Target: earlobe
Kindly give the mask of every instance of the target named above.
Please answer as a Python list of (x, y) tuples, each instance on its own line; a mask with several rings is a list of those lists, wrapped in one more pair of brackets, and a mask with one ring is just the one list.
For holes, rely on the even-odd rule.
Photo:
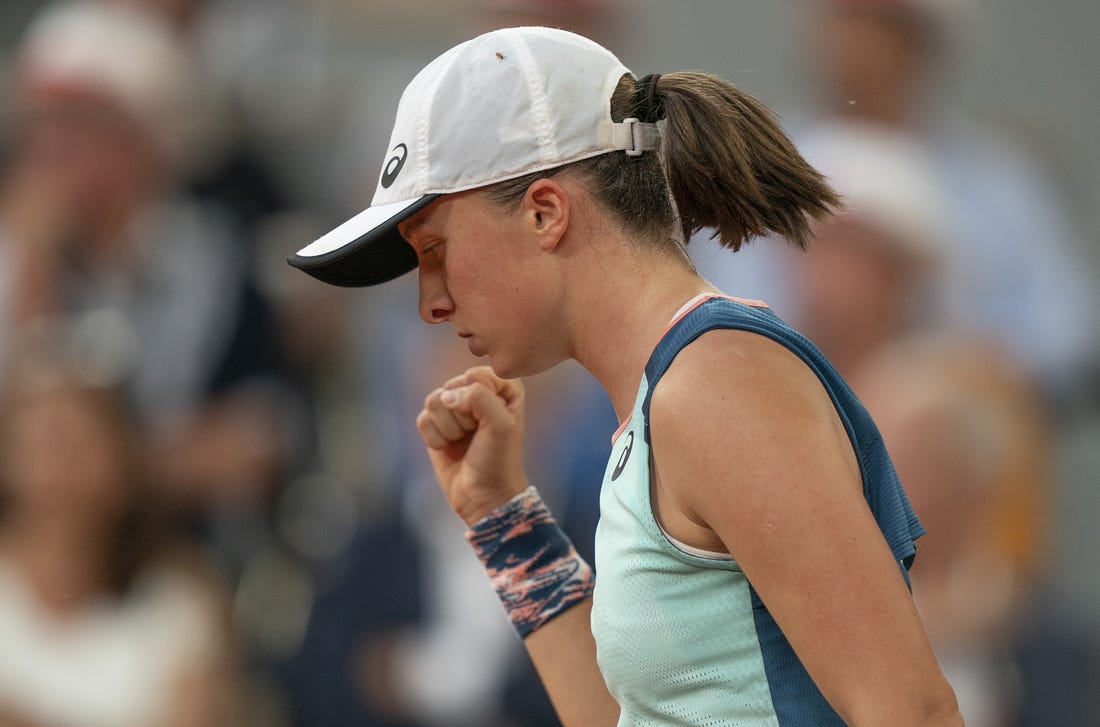
[(533, 223), (533, 232), (539, 239), (539, 246), (546, 251), (556, 249), (568, 228), (570, 207), (568, 194), (562, 186), (552, 179), (546, 178), (534, 181), (528, 188), (523, 201), (526, 211)]

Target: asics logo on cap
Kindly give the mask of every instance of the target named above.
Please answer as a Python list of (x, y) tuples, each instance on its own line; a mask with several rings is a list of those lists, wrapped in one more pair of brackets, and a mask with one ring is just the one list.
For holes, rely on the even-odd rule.
[(387, 162), (381, 177), (381, 186), (388, 189), (394, 182), (402, 169), (407, 158), (407, 149), (406, 144), (402, 143), (394, 147), (392, 151), (397, 152)]

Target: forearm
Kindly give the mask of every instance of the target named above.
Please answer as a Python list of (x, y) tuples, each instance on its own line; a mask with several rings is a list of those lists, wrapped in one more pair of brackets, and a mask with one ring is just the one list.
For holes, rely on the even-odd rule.
[(485, 568), (516, 631), (522, 637), (559, 716), (566, 725), (614, 725), (619, 710), (606, 688), (596, 662), (595, 642), (590, 629), (591, 597), (594, 582), (591, 569), (578, 555), (532, 487), (472, 525), (467, 537)]
[(565, 727), (595, 727), (614, 725), (618, 719), (619, 707), (608, 691), (596, 662), (595, 642), (590, 629), (591, 598), (587, 598), (528, 635), (524, 642), (561, 721)]

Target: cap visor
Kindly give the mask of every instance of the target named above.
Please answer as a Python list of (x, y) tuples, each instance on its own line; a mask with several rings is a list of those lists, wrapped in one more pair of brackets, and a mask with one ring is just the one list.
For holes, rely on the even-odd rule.
[(302, 249), (288, 259), (288, 263), (325, 282), (346, 287), (368, 286), (386, 282), (414, 269), (417, 265), (416, 254), (395, 229), (398, 224), (429, 204), (441, 195), (433, 194), (409, 200), (371, 207), (358, 214)]

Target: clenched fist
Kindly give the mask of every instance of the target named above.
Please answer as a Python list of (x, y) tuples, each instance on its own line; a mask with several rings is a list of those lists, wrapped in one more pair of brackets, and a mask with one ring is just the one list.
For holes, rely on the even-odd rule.
[(469, 526), (528, 487), (523, 468), (524, 392), (521, 381), (501, 379), (487, 365), (469, 369), (463, 374), (451, 379), (426, 397), (424, 408), (417, 417), (417, 427), (427, 446), (429, 455), (441, 486), (453, 509)]

